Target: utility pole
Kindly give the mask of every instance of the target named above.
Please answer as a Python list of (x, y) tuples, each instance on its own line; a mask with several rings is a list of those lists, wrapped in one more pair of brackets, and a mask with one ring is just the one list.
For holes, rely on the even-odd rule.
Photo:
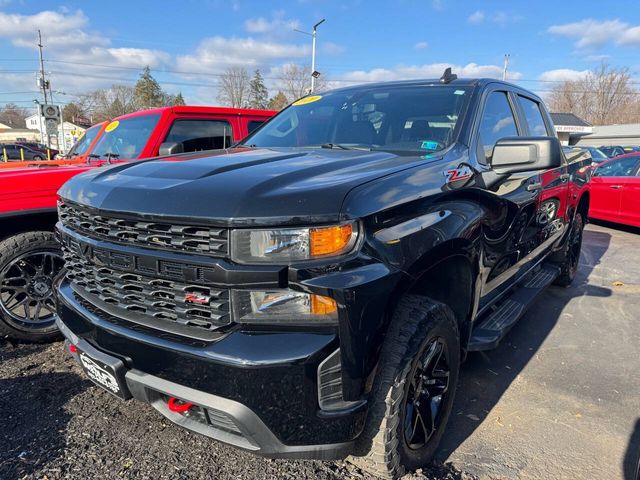
[(315, 67), (316, 47), (316, 43), (317, 27), (325, 21), (325, 19), (323, 19), (314, 25), (311, 33), (303, 31), (296, 29), (294, 31), (308, 35), (312, 37), (312, 52), (311, 75), (311, 89), (310, 87), (311, 94), (315, 89), (315, 84), (316, 78), (320, 76), (320, 73), (316, 71)]
[(508, 53), (504, 55), (504, 63), (502, 80), (505, 81), (507, 80), (507, 73), (509, 60), (510, 54), (509, 55)]
[[(43, 58), (43, 49), (41, 32), (42, 31), (38, 30), (38, 43), (39, 51), (40, 73), (40, 85), (42, 89), (44, 101), (44, 105), (46, 106), (48, 102), (47, 97), (47, 85), (45, 79), (44, 65)], [(50, 138), (48, 132), (46, 134), (47, 143), (47, 147), (50, 148)], [(38, 115), (41, 120), (42, 114), (40, 108), (38, 110)]]

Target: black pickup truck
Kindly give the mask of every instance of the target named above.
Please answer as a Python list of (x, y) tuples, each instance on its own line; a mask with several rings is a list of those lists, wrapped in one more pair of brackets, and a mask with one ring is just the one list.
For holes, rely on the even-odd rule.
[(429, 463), (444, 432), (452, 406), (460, 364), (468, 352), (494, 348), (547, 285), (570, 285), (576, 273), (589, 201), (589, 161), (567, 163), (545, 106), (535, 94), (508, 83), (487, 79), (461, 80), (448, 71), (441, 79), (373, 84), (339, 89), (299, 99), (239, 144), (225, 151), (178, 154), (88, 172), (73, 178), (60, 189), (58, 234), (66, 260), (66, 273), (57, 279), (58, 324), (71, 351), (91, 379), (117, 397), (144, 401), (181, 426), (243, 449), (270, 457), (331, 459), (348, 457), (373, 475), (391, 479)]

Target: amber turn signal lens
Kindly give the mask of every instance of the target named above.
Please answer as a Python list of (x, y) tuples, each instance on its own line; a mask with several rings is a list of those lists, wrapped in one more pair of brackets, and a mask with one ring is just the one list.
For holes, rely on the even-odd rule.
[(315, 315), (326, 315), (334, 313), (337, 311), (337, 306), (336, 301), (331, 298), (319, 295), (313, 294), (311, 296), (311, 313)]
[(350, 224), (340, 226), (321, 228), (312, 228), (310, 231), (310, 252), (311, 256), (318, 256), (334, 254), (343, 251), (350, 243), (353, 233), (353, 226)]

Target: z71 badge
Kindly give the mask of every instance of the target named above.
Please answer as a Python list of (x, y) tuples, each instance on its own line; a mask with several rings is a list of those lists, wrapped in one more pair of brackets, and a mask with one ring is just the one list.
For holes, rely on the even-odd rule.
[(467, 180), (473, 176), (473, 172), (470, 167), (465, 166), (463, 167), (454, 169), (450, 169), (443, 172), (446, 178), (448, 183), (453, 182), (461, 181), (463, 180)]

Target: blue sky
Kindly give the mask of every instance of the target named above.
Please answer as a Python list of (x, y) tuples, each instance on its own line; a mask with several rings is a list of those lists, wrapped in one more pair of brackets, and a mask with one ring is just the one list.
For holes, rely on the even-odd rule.
[(233, 64), (261, 70), (271, 90), (276, 90), (280, 68), (289, 63), (309, 63), (311, 38), (293, 31), (294, 27), (308, 31), (318, 19), (327, 18), (319, 29), (317, 67), (334, 86), (361, 82), (438, 76), (448, 64), (461, 76), (501, 76), (504, 53), (510, 53), (509, 79), (544, 95), (558, 80), (577, 78), (604, 60), (615, 67), (628, 67), (635, 78), (640, 78), (640, 5), (637, 0), (597, 2), (539, 0), (535, 2), (513, 1), (393, 0), (312, 0), (272, 1), (242, 0), (120, 1), (55, 1), (0, 0), (0, 105), (12, 101), (31, 107), (37, 95), (34, 72), (37, 68), (36, 29), (42, 28), (46, 62), (54, 90), (64, 91), (56, 99), (68, 103), (79, 93), (117, 83), (133, 84), (143, 66), (148, 64), (166, 91), (182, 92), (189, 104), (216, 104), (216, 86), (220, 73)]

